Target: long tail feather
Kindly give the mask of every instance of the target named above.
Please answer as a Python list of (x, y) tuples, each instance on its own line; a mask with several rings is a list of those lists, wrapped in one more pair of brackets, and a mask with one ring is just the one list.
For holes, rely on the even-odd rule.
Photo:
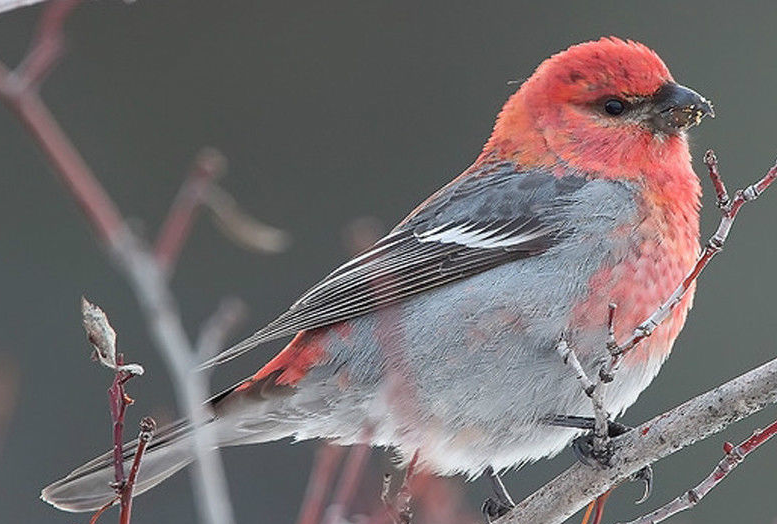
[[(95, 511), (116, 497), (111, 485), (114, 480), (113, 454), (112, 450), (96, 458), (73, 471), (64, 478), (51, 484), (42, 490), (41, 495), (42, 499), (60, 509), (73, 512)], [(164, 428), (158, 432), (147, 449), (142, 461), (135, 487), (135, 495), (140, 494), (155, 486), (191, 462), (190, 425), (184, 421), (180, 421)], [(124, 444), (123, 452), (125, 472), (130, 468), (137, 446), (137, 440)]]
[[(261, 380), (251, 380), (241, 381), (208, 400), (206, 404), (213, 415), (209, 423), (214, 430), (218, 447), (262, 442), (279, 439), (293, 434), (295, 425), (284, 422), (283, 407), (293, 390), (287, 386), (279, 386), (274, 383), (281, 371), (276, 371)], [(95, 511), (113, 500), (116, 494), (111, 486), (114, 480), (113, 452), (109, 451), (93, 459), (42, 490), (41, 499), (60, 509), (73, 512)], [(136, 482), (134, 493), (138, 495), (152, 488), (193, 461), (191, 437), (193, 427), (188, 421), (182, 420), (158, 430), (144, 454)], [(129, 470), (137, 448), (137, 439), (123, 445), (123, 458), (125, 471)]]

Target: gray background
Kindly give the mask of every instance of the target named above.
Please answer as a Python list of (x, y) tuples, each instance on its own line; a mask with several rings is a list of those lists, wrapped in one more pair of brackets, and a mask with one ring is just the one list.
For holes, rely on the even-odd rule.
[[(240, 295), (250, 306), (250, 322), (242, 326), (241, 336), (262, 325), (346, 256), (341, 230), (356, 217), (373, 216), (388, 226), (472, 161), (490, 130), (493, 117), (514, 87), (506, 81), (524, 79), (543, 58), (576, 42), (610, 34), (641, 40), (658, 50), (679, 80), (714, 100), (718, 117), (692, 133), (695, 157), (715, 146), (731, 187), (760, 177), (777, 150), (776, 8), (762, 3), (657, 2), (645, 3), (515, 2), (480, 3), (156, 1), (143, 0), (129, 6), (117, 1), (89, 2), (67, 24), (70, 52), (46, 84), (42, 94), (124, 212), (154, 233), (197, 148), (216, 145), (230, 158), (230, 173), (223, 183), (251, 213), (288, 230), (295, 237), (291, 250), (277, 257), (257, 256), (231, 245), (207, 219), (197, 222), (173, 283), (188, 328), (193, 332), (223, 295)], [(90, 362), (78, 314), (78, 298), (83, 292), (106, 309), (119, 334), (120, 347), (145, 364), (148, 374), (129, 388), (138, 401), (129, 414), (130, 423), (145, 413), (173, 417), (172, 392), (161, 361), (151, 346), (131, 291), (106, 261), (81, 214), (16, 121), (4, 108), (0, 115), (0, 366), (18, 373), (19, 390), (14, 412), (0, 444), (0, 522), (85, 522), (88, 518), (59, 513), (36, 499), (40, 487), (109, 445), (108, 418), (104, 393), (109, 377)], [(774, 352), (774, 319), (777, 195), (771, 194), (742, 213), (726, 251), (704, 274), (691, 318), (662, 374), (624, 419), (635, 424), (768, 359)], [(293, 522), (316, 445), (280, 443), (226, 450), (224, 456), (238, 522)], [(768, 444), (691, 513), (675, 518), (674, 522), (774, 522), (777, 510), (774, 488), (777, 449)], [(688, 488), (720, 459), (723, 439), (740, 440), (776, 414), (771, 410), (656, 465), (656, 491), (646, 506), (652, 507)], [(194, 516), (188, 477), (182, 473), (138, 501), (134, 523), (191, 522)], [(13, 64), (23, 55), (39, 9), (31, 8), (0, 16), (0, 57)], [(519, 499), (572, 461), (570, 452), (506, 476), (510, 488)], [(276, 342), (217, 372), (214, 390), (254, 370), (281, 346)], [(627, 486), (610, 498), (609, 521), (637, 515), (637, 486)], [(369, 468), (360, 507), (369, 507), (388, 464), (384, 455)], [(702, 229), (708, 235), (717, 219), (706, 178)], [(452, 484), (464, 487), (473, 512), (485, 492), (484, 486), (453, 479)]]

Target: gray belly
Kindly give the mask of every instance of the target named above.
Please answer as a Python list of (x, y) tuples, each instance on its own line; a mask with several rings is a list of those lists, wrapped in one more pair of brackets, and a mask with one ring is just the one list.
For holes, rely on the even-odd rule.
[[(550, 414), (592, 416), (590, 400), (584, 395), (570, 368), (562, 363), (555, 349), (560, 334), (566, 331), (571, 304), (584, 295), (590, 275), (581, 269), (595, 264), (562, 268), (558, 257), (552, 254), (499, 267), (483, 274), (415, 296), (398, 305), (349, 321), (347, 337), (338, 329), (327, 330), (332, 361), (311, 371), (300, 385), (300, 390), (330, 386), (334, 398), (318, 421), (297, 432), (299, 438), (324, 433), (347, 443), (368, 439), (375, 444), (393, 447), (406, 460), (419, 448), (423, 460), (440, 474), (465, 473), (476, 476), (487, 464), (501, 469), (560, 452), (579, 432), (550, 427), (541, 422)], [(617, 412), (629, 405), (656, 374), (661, 362), (647, 363), (641, 368), (620, 373), (606, 398), (610, 408)], [(587, 346), (578, 353), (589, 374), (597, 369), (605, 354), (606, 327), (585, 335)]]

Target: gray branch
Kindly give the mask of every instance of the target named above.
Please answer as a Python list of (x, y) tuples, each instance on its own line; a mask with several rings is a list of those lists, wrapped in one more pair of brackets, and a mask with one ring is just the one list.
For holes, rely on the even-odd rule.
[(216, 450), (216, 438), (211, 427), (206, 424), (209, 416), (203, 403), (209, 394), (206, 375), (195, 371), (197, 354), (183, 327), (175, 300), (170, 291), (165, 273), (151, 252), (136, 235), (127, 229), (111, 237), (109, 251), (117, 266), (123, 269), (134, 290), (142, 311), (149, 326), (151, 335), (167, 365), (178, 402), (196, 429), (192, 433), (195, 458), (193, 479), (196, 503), (199, 507), (199, 514), (210, 523), (228, 524), (234, 521), (223, 466)]
[(513, 510), (495, 523), (499, 524), (523, 524), (529, 522), (548, 524), (560, 524), (600, 495), (619, 484), (644, 467), (723, 430), (730, 425), (761, 410), (767, 405), (777, 402), (777, 358), (642, 424), (634, 430), (613, 440), (615, 453), (612, 459), (612, 467), (605, 469), (594, 468), (577, 463), (518, 504)]

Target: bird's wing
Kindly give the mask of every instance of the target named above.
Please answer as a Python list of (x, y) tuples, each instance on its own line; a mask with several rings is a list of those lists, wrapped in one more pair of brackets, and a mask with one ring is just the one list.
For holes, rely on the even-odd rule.
[(573, 225), (557, 210), (586, 183), (585, 177), (574, 174), (559, 176), (540, 170), (520, 170), (512, 163), (504, 162), (486, 165), (464, 177), (460, 177), (439, 191), (389, 234), (363, 253), (338, 268), (304, 294), (285, 312), (263, 329), (202, 365), (208, 367), (225, 362), (266, 341), (353, 318), (426, 290), (468, 277), (505, 263), (543, 253), (561, 241)]

